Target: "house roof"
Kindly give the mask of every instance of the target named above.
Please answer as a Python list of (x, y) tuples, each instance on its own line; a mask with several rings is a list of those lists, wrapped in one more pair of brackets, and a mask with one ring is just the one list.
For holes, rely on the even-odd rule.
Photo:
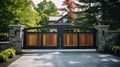
[(49, 19), (50, 22), (57, 22), (61, 20), (68, 15), (66, 14), (62, 15), (64, 16), (50, 16)]
[(50, 16), (49, 19), (49, 21), (57, 21), (63, 16)]

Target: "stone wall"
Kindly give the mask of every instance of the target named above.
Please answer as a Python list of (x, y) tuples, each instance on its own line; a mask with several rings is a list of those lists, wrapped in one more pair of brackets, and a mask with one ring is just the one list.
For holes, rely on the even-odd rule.
[(111, 45), (120, 44), (120, 32), (119, 32), (116, 30), (109, 30), (109, 25), (99, 25), (95, 27), (97, 30), (97, 36), (96, 37), (97, 41), (96, 39), (97, 43), (96, 41), (97, 45), (97, 49), (100, 51), (102, 51), (103, 50), (105, 45), (108, 44), (113, 44)]
[(4, 41), (0, 42), (0, 51), (4, 50), (10, 47), (11, 47), (11, 45), (9, 41)]
[(95, 27), (97, 30), (96, 40), (97, 42), (96, 41), (97, 45), (97, 49), (101, 51), (103, 50), (103, 47), (106, 43), (106, 41), (105, 41), (108, 34), (108, 31), (109, 25), (99, 25)]
[(107, 35), (106, 42), (108, 44), (115, 45), (119, 45), (120, 43), (120, 31), (114, 30), (109, 30), (108, 33), (110, 34)]
[(10, 35), (9, 40), (11, 45), (15, 47), (19, 50), (20, 53), (23, 45), (23, 26), (21, 25), (11, 25), (10, 28)]

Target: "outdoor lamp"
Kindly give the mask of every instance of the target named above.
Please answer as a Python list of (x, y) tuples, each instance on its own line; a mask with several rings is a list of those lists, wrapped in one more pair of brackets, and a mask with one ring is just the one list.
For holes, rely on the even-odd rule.
[(19, 25), (20, 23), (20, 21), (19, 20), (15, 20), (14, 23), (15, 25)]

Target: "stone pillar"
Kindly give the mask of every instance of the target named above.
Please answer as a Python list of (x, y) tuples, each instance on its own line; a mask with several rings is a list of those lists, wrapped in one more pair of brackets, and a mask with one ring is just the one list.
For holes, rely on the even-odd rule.
[(109, 31), (108, 32), (109, 28), (109, 25), (99, 25), (94, 27), (97, 29), (97, 36), (96, 40), (97, 38), (96, 42), (97, 40), (97, 45), (98, 51), (102, 51), (103, 49), (103, 47), (106, 43), (106, 38)]
[(10, 28), (10, 38), (9, 38), (11, 45), (15, 47), (16, 49), (17, 47), (18, 53), (21, 53), (21, 51), (23, 44), (23, 34), (22, 29), (23, 31), (23, 26), (19, 24), (13, 24), (15, 25), (11, 25)]

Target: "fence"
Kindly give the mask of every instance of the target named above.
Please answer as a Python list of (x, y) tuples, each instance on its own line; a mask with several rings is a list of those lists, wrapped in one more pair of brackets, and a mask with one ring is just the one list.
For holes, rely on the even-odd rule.
[(9, 41), (9, 33), (5, 32), (0, 32), (0, 41)]
[(0, 32), (0, 51), (1, 51), (9, 47), (10, 47), (9, 38), (9, 33), (7, 32)]

